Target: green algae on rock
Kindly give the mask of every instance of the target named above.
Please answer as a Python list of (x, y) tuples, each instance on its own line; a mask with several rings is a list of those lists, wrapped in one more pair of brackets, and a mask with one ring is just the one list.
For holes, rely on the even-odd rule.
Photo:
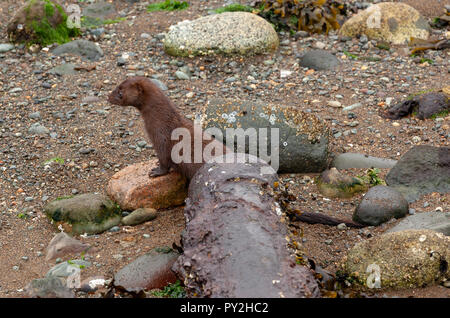
[(120, 207), (106, 196), (102, 194), (92, 193), (78, 195), (65, 199), (55, 200), (46, 205), (44, 208), (45, 213), (57, 226), (62, 225), (66, 232), (76, 234), (85, 234), (83, 233), (93, 234), (100, 233), (110, 228), (119, 224), (121, 220), (121, 211)]
[(67, 23), (68, 17), (62, 6), (55, 1), (49, 0), (31, 0), (21, 7), (13, 18), (9, 22), (7, 28), (8, 37), (11, 42), (24, 43), (28, 45), (34, 44), (38, 44), (42, 46), (50, 45), (54, 43), (62, 44), (70, 41), (72, 37), (80, 36), (80, 30), (77, 28), (68, 28)]

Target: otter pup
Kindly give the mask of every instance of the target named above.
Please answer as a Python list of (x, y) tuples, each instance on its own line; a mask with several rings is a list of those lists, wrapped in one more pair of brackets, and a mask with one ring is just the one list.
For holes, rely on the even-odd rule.
[[(124, 81), (110, 94), (108, 99), (110, 103), (122, 106), (133, 106), (138, 109), (144, 121), (146, 132), (155, 149), (160, 165), (149, 172), (150, 177), (165, 175), (172, 169), (179, 172), (189, 180), (193, 177), (196, 172), (206, 161), (215, 156), (224, 154), (230, 151), (225, 145), (202, 131), (200, 127), (180, 114), (172, 101), (151, 81), (145, 77), (133, 77)], [(189, 138), (184, 138), (180, 141), (176, 140), (172, 140), (172, 134), (176, 128), (181, 128), (189, 132)], [(187, 155), (191, 159), (175, 163), (172, 157), (172, 152), (175, 145), (177, 150), (181, 147), (182, 152), (177, 153), (186, 158)], [(201, 146), (201, 158), (194, 158), (195, 147)], [(213, 149), (210, 156), (202, 154), (207, 144), (209, 149)], [(184, 153), (184, 149), (189, 149), (190, 153)], [(201, 139), (201, 142), (195, 139), (198, 135)]]

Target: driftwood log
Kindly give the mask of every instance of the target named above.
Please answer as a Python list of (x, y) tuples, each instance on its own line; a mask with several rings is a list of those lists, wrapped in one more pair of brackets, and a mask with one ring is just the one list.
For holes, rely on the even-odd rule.
[[(286, 245), (287, 227), (281, 220), (281, 212), (270, 191), (272, 186), (278, 179), (276, 172), (266, 163), (249, 155), (237, 154), (229, 154), (242, 163), (218, 163), (218, 158), (205, 164), (196, 174), (190, 183), (187, 203), (185, 208), (186, 228), (182, 235), (183, 255), (179, 257), (172, 268), (184, 281), (189, 297), (195, 297), (320, 297), (320, 290), (310, 268), (296, 264)], [(252, 158), (257, 163), (243, 163), (243, 155), (247, 159)]]

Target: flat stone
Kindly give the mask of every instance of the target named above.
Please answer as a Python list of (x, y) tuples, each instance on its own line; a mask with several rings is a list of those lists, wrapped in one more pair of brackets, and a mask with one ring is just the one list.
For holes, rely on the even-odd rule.
[(141, 208), (134, 211), (122, 219), (122, 224), (125, 225), (131, 226), (143, 223), (154, 219), (157, 217), (157, 213), (155, 209), (147, 208)]
[(62, 76), (65, 75), (72, 75), (77, 74), (77, 71), (75, 69), (75, 65), (70, 63), (65, 63), (61, 65), (55, 67), (50, 70), (49, 71), (50, 74), (54, 74)]
[(85, 59), (93, 61), (99, 60), (104, 54), (102, 50), (96, 43), (89, 41), (79, 39), (81, 40), (76, 40), (60, 45), (53, 50), (52, 53), (58, 56), (66, 54), (78, 55)]
[(0, 53), (5, 53), (14, 49), (14, 45), (12, 44), (7, 43), (5, 44), (0, 44)]
[(53, 267), (47, 272), (46, 277), (54, 277), (63, 278), (75, 275), (80, 272), (84, 268), (91, 266), (91, 263), (83, 260), (79, 260), (75, 259), (77, 260), (72, 260), (64, 262), (58, 264)]
[(148, 176), (149, 171), (153, 168), (158, 166), (158, 161), (157, 159), (146, 162), (138, 163), (125, 168), (113, 175), (107, 186), (107, 193), (114, 201), (118, 203), (123, 210), (133, 211), (140, 208), (145, 208), (162, 209), (182, 205), (187, 195), (187, 181), (177, 173), (172, 172), (163, 176), (152, 178)]
[(70, 254), (80, 253), (84, 252), (89, 249), (90, 245), (81, 242), (75, 239), (64, 232), (60, 232), (52, 238), (47, 248), (46, 261), (56, 258), (64, 256)]
[(67, 198), (57, 199), (51, 202), (44, 207), (44, 211), (49, 218), (54, 221), (55, 226), (62, 225), (66, 232), (76, 234), (85, 234), (83, 233), (93, 234), (100, 233), (107, 230), (112, 227), (119, 224), (121, 219), (120, 208), (111, 200), (106, 195), (95, 193), (86, 193)]
[(392, 168), (397, 162), (396, 160), (374, 157), (358, 153), (344, 153), (336, 156), (332, 164), (332, 166), (338, 169), (353, 169), (351, 168), (364, 169), (375, 168), (388, 169)]
[(327, 51), (323, 50), (311, 50), (306, 52), (300, 60), (300, 65), (311, 69), (320, 70), (331, 70), (337, 67), (340, 63), (338, 59), (334, 55)]
[(279, 42), (278, 36), (271, 24), (264, 19), (255, 14), (244, 12), (224, 12), (226, 13), (204, 16), (192, 21), (184, 21), (180, 22), (176, 25), (171, 26), (163, 41), (165, 50), (168, 54), (178, 56), (220, 54), (231, 54), (248, 55), (266, 53), (274, 50), (278, 48)]
[(411, 215), (402, 220), (394, 227), (386, 232), (395, 232), (412, 229), (418, 230), (423, 229), (427, 229), (442, 233), (447, 236), (450, 236), (450, 212), (424, 212)]
[(57, 277), (48, 277), (44, 278), (35, 279), (29, 283), (25, 289), (25, 290), (29, 298), (74, 298), (75, 296), (74, 292), (65, 285), (65, 280)]

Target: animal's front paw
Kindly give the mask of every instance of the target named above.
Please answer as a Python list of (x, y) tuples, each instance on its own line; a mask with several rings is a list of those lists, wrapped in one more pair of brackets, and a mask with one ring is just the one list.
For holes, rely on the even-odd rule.
[(156, 177), (164, 175), (168, 173), (168, 170), (161, 169), (161, 167), (157, 167), (152, 169), (151, 169), (149, 173), (148, 174), (150, 178)]

